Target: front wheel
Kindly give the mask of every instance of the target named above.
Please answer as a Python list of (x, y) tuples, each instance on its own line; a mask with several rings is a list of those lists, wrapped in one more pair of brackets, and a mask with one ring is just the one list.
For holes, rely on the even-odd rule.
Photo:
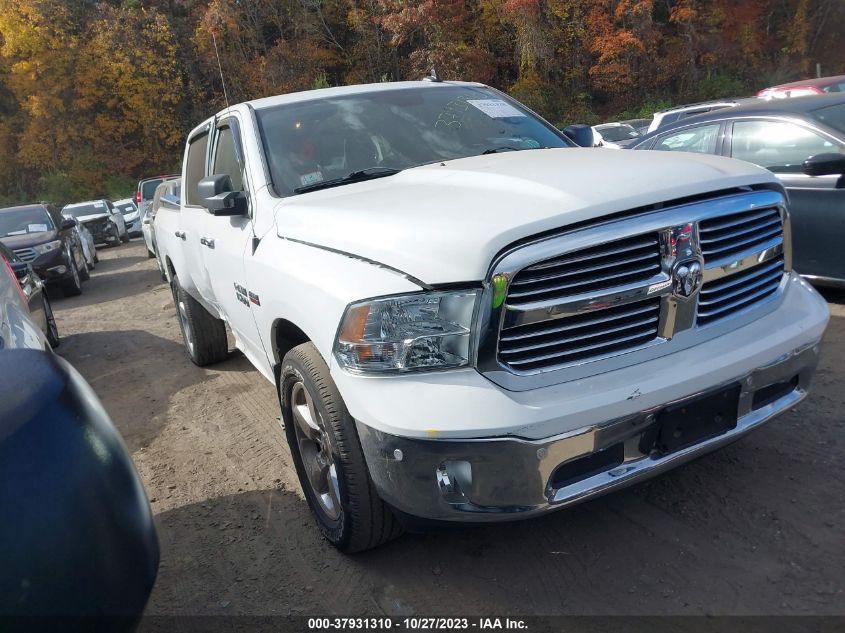
[(90, 278), (90, 274), (88, 262), (83, 255), (82, 259), (83, 263), (83, 268), (79, 270), (79, 276), (82, 281), (88, 281)]
[(125, 234), (121, 235), (120, 239), (122, 243), (127, 243), (130, 241), (130, 237), (127, 231), (123, 233)]
[(179, 283), (178, 278), (174, 276), (171, 286), (184, 343), (192, 362), (200, 367), (224, 360), (228, 353), (228, 343), (224, 322), (210, 314), (203, 306), (186, 292)]
[(63, 293), (67, 296), (76, 296), (82, 294), (82, 282), (79, 271), (72, 256), (70, 259), (69, 266), (71, 274), (70, 278), (62, 284)]
[(379, 497), (370, 477), (353, 419), (349, 413), (322, 357), (311, 342), (296, 347), (284, 356), (280, 381), (280, 397), (285, 431), (299, 480), (307, 501), (325, 538), (341, 551), (351, 553), (376, 547), (398, 536), (402, 531), (401, 524), (391, 510)]

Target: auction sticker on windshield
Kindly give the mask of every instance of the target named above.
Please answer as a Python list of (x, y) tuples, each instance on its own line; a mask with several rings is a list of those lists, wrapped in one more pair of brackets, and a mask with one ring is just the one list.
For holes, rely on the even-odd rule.
[(485, 100), (467, 100), (467, 102), (487, 115), (492, 118), (524, 117), (525, 115), (517, 109), (503, 100), (499, 99), (489, 99)]
[(37, 232), (45, 232), (49, 229), (46, 224), (28, 224), (28, 232), (32, 233)]

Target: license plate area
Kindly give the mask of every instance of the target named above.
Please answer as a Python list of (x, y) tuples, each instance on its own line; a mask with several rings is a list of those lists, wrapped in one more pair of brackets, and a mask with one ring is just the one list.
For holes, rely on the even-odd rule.
[(669, 406), (659, 413), (657, 419), (657, 434), (655, 449), (662, 454), (669, 454), (722, 434), (736, 427), (738, 416), (738, 408), (741, 386), (737, 384), (725, 389), (699, 397), (689, 401)]

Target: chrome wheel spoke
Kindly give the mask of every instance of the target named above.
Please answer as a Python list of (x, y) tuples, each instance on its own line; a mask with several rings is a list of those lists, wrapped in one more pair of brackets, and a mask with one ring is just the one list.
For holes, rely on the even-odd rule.
[(292, 385), (290, 403), (298, 449), (302, 461), (305, 477), (316, 501), (325, 515), (332, 521), (340, 517), (340, 494), (337, 470), (333, 457), (329, 435), (326, 431), (324, 421), (318, 410), (312, 397), (303, 383), (299, 381)]
[(317, 442), (320, 436), (320, 429), (317, 416), (313, 401), (302, 383), (295, 384), (291, 393), (292, 407), (292, 411), (300, 438), (311, 440), (313, 442)]

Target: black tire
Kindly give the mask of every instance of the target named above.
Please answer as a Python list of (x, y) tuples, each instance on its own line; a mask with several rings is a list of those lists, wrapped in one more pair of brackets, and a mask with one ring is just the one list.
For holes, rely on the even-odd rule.
[(120, 236), (120, 241), (123, 243), (127, 243), (130, 241), (130, 237), (128, 233), (129, 232), (124, 232), (124, 234)]
[(204, 366), (224, 360), (228, 353), (228, 343), (224, 322), (210, 314), (203, 306), (192, 297), (179, 285), (178, 278), (174, 277), (171, 287), (186, 350), (193, 363), (199, 366)]
[(90, 280), (90, 274), (87, 261), (83, 255), (83, 262), (84, 266), (83, 269), (79, 270), (79, 275), (82, 282)]
[(147, 249), (147, 255), (148, 259), (152, 259), (156, 257), (155, 253)]
[(93, 256), (93, 261), (95, 264), (99, 263), (99, 258), (96, 252), (96, 250)]
[[(402, 532), (402, 525), (389, 507), (379, 497), (370, 477), (353, 418), (349, 413), (322, 357), (311, 342), (294, 347), (284, 356), (280, 380), (280, 398), (285, 431), (302, 489), (323, 536), (342, 552), (350, 553), (371, 549), (399, 536)], [(316, 425), (308, 429), (317, 439), (308, 439), (303, 431), (302, 414), (316, 412)], [(304, 459), (309, 459), (312, 477), (326, 480), (328, 493), (321, 493), (311, 481)], [(301, 405), (303, 395), (311, 398), (312, 406)], [(313, 469), (315, 465), (327, 474), (319, 475)], [(295, 404), (298, 410), (298, 418), (294, 412)], [(308, 449), (309, 442), (313, 443), (313, 449)]]
[(82, 282), (81, 275), (76, 265), (75, 261), (72, 257), (69, 264), (71, 271), (71, 277), (62, 283), (62, 290), (66, 296), (79, 296), (82, 292)]
[(161, 279), (161, 280), (166, 282), (167, 280), (166, 272), (164, 267), (161, 261), (161, 259), (156, 256), (156, 259)]
[(60, 344), (60, 338), (56, 322), (49, 299), (46, 292), (42, 292), (43, 307), (47, 324), (47, 328), (46, 337), (51, 347), (56, 349)]

